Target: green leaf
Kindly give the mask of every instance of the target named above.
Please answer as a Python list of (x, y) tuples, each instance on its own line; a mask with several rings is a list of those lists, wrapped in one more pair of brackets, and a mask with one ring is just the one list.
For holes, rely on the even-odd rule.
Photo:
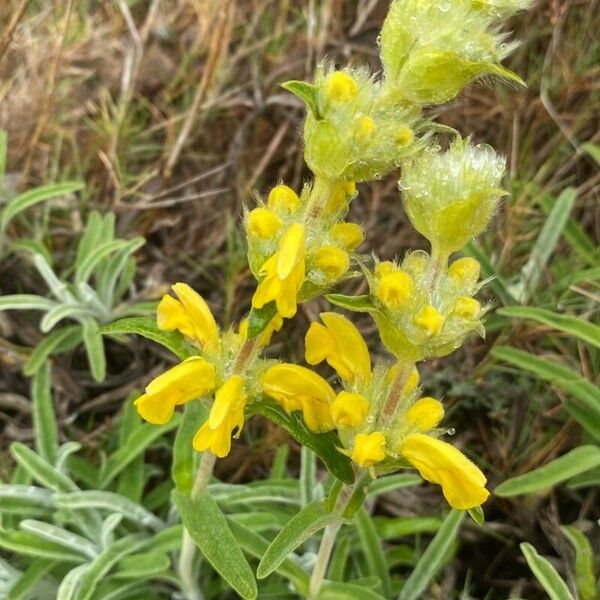
[(591, 544), (587, 537), (578, 529), (573, 526), (563, 526), (561, 529), (563, 533), (569, 540), (573, 546), (575, 551), (575, 580), (578, 594), (581, 600), (594, 600), (596, 597), (596, 590), (594, 568), (594, 552)]
[(483, 510), (480, 505), (478, 506), (467, 510), (469, 514), (473, 520), (479, 527), (483, 527), (485, 522), (485, 518)]
[(266, 577), (278, 568), (285, 558), (299, 546), (314, 534), (328, 525), (336, 522), (337, 518), (334, 514), (328, 511), (324, 501), (313, 501), (307, 505), (291, 519), (286, 524), (270, 544), (260, 562), (257, 571), (257, 577), (261, 579)]
[(258, 309), (252, 308), (249, 314), (248, 321), (248, 338), (254, 338), (261, 334), (269, 324), (277, 312), (276, 302), (271, 302)]
[(337, 294), (327, 294), (325, 297), (330, 303), (350, 311), (358, 312), (377, 313), (379, 310), (374, 303), (372, 297), (368, 295), (351, 296), (335, 293)]
[(58, 588), (56, 600), (74, 600), (76, 591), (79, 586), (81, 579), (89, 567), (87, 563), (83, 565), (80, 565), (72, 569), (65, 575)]
[(75, 192), (84, 188), (84, 182), (69, 181), (60, 183), (45, 185), (23, 193), (9, 201), (2, 212), (0, 219), (0, 234), (4, 230), (9, 221), (11, 220), (21, 212), (45, 200), (55, 197)]
[(87, 539), (79, 535), (52, 524), (32, 519), (27, 519), (22, 521), (19, 525), (22, 530), (36, 537), (62, 547), (69, 551), (84, 554), (89, 559), (94, 559), (97, 554), (97, 549), (95, 545)]
[(181, 415), (175, 414), (169, 423), (159, 426), (149, 424), (145, 424), (139, 427), (131, 436), (126, 445), (119, 448), (108, 458), (106, 465), (101, 475), (100, 488), (105, 489), (114, 478), (128, 465), (148, 447), (164, 434), (179, 426)]
[(288, 415), (280, 406), (265, 397), (263, 400), (258, 400), (250, 404), (247, 409), (249, 414), (259, 414), (269, 419), (284, 429), (301, 444), (309, 448), (319, 456), (332, 475), (345, 483), (350, 484), (354, 482), (354, 473), (349, 458), (339, 452), (337, 448), (340, 444), (339, 440), (336, 434), (332, 432), (322, 433), (311, 432), (305, 425), (300, 412), (296, 411)]
[(98, 322), (91, 318), (82, 319), (82, 335), (87, 355), (90, 370), (95, 381), (100, 382), (104, 380), (106, 373), (106, 359), (103, 340)]
[(127, 317), (104, 326), (100, 329), (100, 333), (108, 335), (119, 334), (137, 334), (160, 344), (168, 349), (180, 359), (183, 360), (191, 356), (183, 337), (179, 332), (168, 332), (158, 329), (155, 319), (150, 317)]
[(589, 445), (576, 448), (547, 464), (539, 468), (522, 475), (509, 479), (497, 487), (494, 491), (495, 495), (508, 497), (541, 491), (556, 485), (584, 472), (600, 466), (600, 447)]
[(54, 352), (65, 351), (77, 345), (81, 339), (82, 331), (80, 325), (70, 325), (54, 331), (45, 337), (33, 350), (23, 368), (23, 371), (26, 376), (32, 376)]
[(513, 307), (502, 308), (497, 311), (498, 314), (514, 318), (529, 319), (549, 326), (564, 332), (600, 349), (600, 327), (581, 318), (573, 315), (565, 315), (556, 313), (542, 308), (521, 306), (511, 306)]
[(551, 600), (574, 600), (567, 585), (560, 576), (556, 570), (548, 560), (538, 554), (535, 548), (530, 543), (521, 543), (520, 548), (531, 570), (546, 592)]
[(103, 259), (107, 258), (110, 254), (129, 246), (133, 241), (136, 248), (141, 246), (144, 242), (143, 238), (136, 238), (138, 239), (128, 241), (126, 240), (112, 240), (104, 242), (95, 247), (92, 252), (85, 257), (77, 269), (75, 275), (75, 285), (80, 284), (87, 281)]
[(345, 583), (330, 581), (325, 581), (323, 584), (318, 596), (318, 600), (382, 600), (385, 598), (374, 591), (360, 585), (349, 583)]
[(202, 553), (219, 574), (223, 577), (240, 596), (246, 600), (253, 600), (258, 596), (257, 588), (253, 573), (236, 539), (229, 528), (225, 517), (212, 497), (208, 494), (204, 494), (194, 500), (175, 489), (173, 497), (183, 523), (186, 528)]
[(36, 559), (31, 563), (27, 569), (11, 588), (7, 596), (7, 600), (25, 600), (35, 588), (41, 579), (55, 566), (55, 562), (44, 559)]
[(406, 581), (397, 600), (418, 600), (434, 578), (446, 559), (448, 553), (458, 534), (465, 512), (456, 510), (452, 510), (445, 518), (439, 530), (423, 554), (419, 559), (414, 569)]
[(558, 197), (544, 223), (536, 241), (531, 249), (527, 263), (522, 268), (520, 281), (513, 287), (513, 294), (522, 303), (529, 299), (537, 287), (549, 259), (567, 223), (577, 196), (577, 191), (573, 188), (566, 188)]
[(83, 318), (92, 316), (94, 312), (90, 307), (82, 305), (81, 303), (69, 303), (65, 304), (57, 304), (52, 309), (48, 310), (41, 320), (39, 328), (43, 333), (47, 333), (58, 323), (62, 320), (65, 319), (79, 320)]
[(534, 355), (527, 352), (506, 346), (497, 346), (490, 351), (494, 358), (510, 363), (541, 378), (559, 387), (579, 400), (584, 406), (597, 415), (597, 420), (600, 421), (600, 388), (591, 383), (569, 368), (562, 365)]
[(31, 389), (31, 393), (33, 404), (33, 421), (35, 433), (35, 447), (38, 453), (50, 464), (55, 464), (58, 446), (58, 431), (51, 392), (51, 368), (49, 362), (45, 362), (41, 368), (36, 372), (32, 380)]
[(55, 302), (41, 296), (30, 294), (16, 294), (12, 295), (7, 295), (0, 297), (0, 311), (7, 310), (40, 310), (45, 311), (50, 310), (56, 306)]
[(170, 568), (170, 559), (165, 553), (150, 552), (136, 554), (124, 557), (118, 564), (113, 576), (116, 579), (137, 579), (154, 577), (163, 574)]
[(369, 485), (367, 496), (369, 498), (390, 492), (398, 489), (420, 485), (423, 481), (420, 476), (410, 473), (400, 473), (392, 475), (378, 478), (372, 481)]
[(281, 84), (281, 87), (290, 92), (302, 100), (315, 116), (315, 117), (320, 118), (320, 113), (318, 106), (317, 87), (311, 84), (303, 81), (294, 80), (290, 80)]
[(43, 540), (36, 536), (24, 531), (9, 531), (0, 529), (0, 548), (16, 554), (36, 558), (43, 558), (60, 562), (75, 563), (81, 563), (87, 560), (85, 554), (81, 552), (76, 553), (66, 550), (63, 546)]
[(581, 145), (582, 149), (586, 151), (596, 162), (600, 167), (600, 145), (591, 142), (587, 142)]
[(361, 547), (368, 569), (367, 574), (377, 576), (381, 581), (383, 588), (383, 595), (391, 598), (392, 590), (388, 564), (375, 526), (371, 518), (363, 506), (356, 514), (355, 521), (359, 537), (361, 541)]
[(429, 517), (410, 517), (400, 518), (374, 517), (374, 521), (379, 534), (382, 539), (387, 540), (404, 537), (420, 533), (435, 533), (440, 529), (442, 522), (439, 518)]

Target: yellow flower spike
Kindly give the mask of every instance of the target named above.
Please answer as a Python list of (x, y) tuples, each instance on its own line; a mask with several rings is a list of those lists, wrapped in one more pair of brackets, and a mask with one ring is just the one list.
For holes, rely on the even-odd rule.
[(489, 497), (489, 491), (485, 488), (486, 478), (479, 468), (458, 450), (448, 443), (424, 434), (417, 433), (407, 436), (400, 445), (399, 451), (418, 471), (425, 480), (441, 485), (444, 496), (448, 502), (453, 508), (464, 510), (479, 506)]
[(286, 185), (281, 184), (276, 186), (270, 191), (267, 202), (268, 207), (273, 210), (284, 211), (291, 213), (295, 212), (301, 208), (301, 201), (299, 197), (293, 189)]
[(382, 261), (377, 264), (375, 268), (375, 277), (380, 278), (385, 274), (393, 272), (395, 268), (393, 263), (390, 261)]
[(481, 309), (479, 302), (471, 297), (465, 296), (460, 296), (456, 299), (455, 308), (454, 306), (453, 314), (466, 320), (472, 320), (478, 317)]
[(340, 71), (335, 71), (328, 76), (325, 82), (325, 93), (328, 101), (336, 103), (346, 103), (352, 100), (358, 93), (358, 83), (349, 75)]
[(141, 417), (150, 423), (160, 425), (167, 423), (171, 418), (174, 412), (175, 406), (183, 404), (205, 395), (214, 389), (216, 376), (214, 367), (200, 356), (192, 356), (154, 379), (146, 388), (146, 393), (137, 398), (134, 404)]
[(448, 275), (458, 283), (467, 287), (475, 285), (479, 278), (480, 272), (480, 264), (475, 259), (468, 257), (462, 257), (452, 263), (448, 270)]
[(357, 123), (356, 132), (356, 139), (361, 142), (365, 143), (369, 141), (373, 135), (377, 127), (374, 121), (371, 117), (365, 115), (360, 117)]
[(338, 394), (331, 407), (333, 421), (336, 427), (357, 427), (362, 424), (369, 411), (370, 404), (366, 397), (361, 394), (343, 391)]
[(423, 397), (415, 402), (405, 413), (405, 419), (407, 424), (421, 432), (425, 432), (430, 430), (438, 425), (444, 416), (444, 409), (442, 403), (431, 397)]
[(393, 310), (401, 308), (407, 304), (412, 294), (414, 287), (414, 283), (410, 275), (400, 270), (384, 273), (380, 276), (376, 294), (380, 301), (388, 308)]
[(217, 457), (221, 458), (229, 454), (231, 447), (231, 436), (235, 429), (239, 435), (244, 423), (244, 410), (247, 398), (244, 388), (244, 379), (238, 375), (233, 375), (227, 379), (217, 392), (208, 420), (200, 427), (193, 439), (193, 447), (198, 451), (211, 450)]
[(385, 444), (386, 442), (384, 434), (376, 431), (369, 434), (357, 434), (354, 439), (354, 447), (350, 458), (357, 464), (362, 467), (368, 467), (382, 461), (385, 457)]
[(358, 224), (343, 222), (342, 223), (338, 223), (331, 227), (329, 234), (333, 240), (339, 244), (342, 248), (348, 252), (351, 252), (357, 248), (363, 241), (364, 237), (362, 229)]
[(264, 207), (260, 207), (253, 210), (248, 214), (247, 221), (247, 227), (248, 231), (251, 235), (265, 239), (270, 239), (274, 237), (283, 225), (281, 219), (270, 209)]
[(314, 256), (315, 265), (324, 272), (329, 281), (335, 281), (344, 275), (349, 267), (349, 258), (348, 253), (334, 246), (326, 245), (318, 249)]
[(319, 315), (325, 324), (325, 326), (313, 321), (306, 335), (305, 342), (305, 357), (307, 362), (313, 366), (325, 360), (332, 367), (343, 380), (351, 384), (371, 381), (371, 364), (369, 350), (362, 336), (358, 330), (348, 319), (336, 313), (326, 312)]
[(280, 403), (288, 413), (297, 410), (302, 410), (305, 422), (309, 429), (317, 432), (328, 431), (334, 428), (330, 407), (335, 398), (335, 392), (323, 378), (309, 369), (293, 364), (281, 363), (268, 368), (263, 377), (262, 384), (264, 393)]
[(406, 147), (413, 143), (415, 136), (413, 131), (410, 127), (402, 126), (397, 130), (396, 135), (396, 141), (398, 145), (402, 148)]
[(169, 295), (164, 295), (158, 306), (157, 313), (157, 325), (159, 329), (170, 331), (178, 330), (186, 337), (192, 340), (199, 345), (213, 348), (217, 345), (219, 338), (219, 333), (217, 325), (210, 309), (204, 299), (188, 285), (184, 283), (175, 283), (172, 288), (178, 298), (178, 300)]
[(436, 308), (431, 305), (425, 305), (419, 312), (415, 318), (415, 324), (421, 328), (424, 329), (428, 336), (435, 336), (441, 331), (445, 320), (442, 314), (439, 313)]
[(279, 243), (279, 249), (272, 257), (265, 262), (261, 269), (261, 274), (265, 276), (258, 286), (252, 299), (252, 307), (261, 308), (270, 301), (275, 301), (278, 313), (284, 318), (289, 318), (294, 316), (297, 310), (297, 294), (304, 282), (305, 274), (304, 226), (300, 224), (292, 224), (283, 235)]

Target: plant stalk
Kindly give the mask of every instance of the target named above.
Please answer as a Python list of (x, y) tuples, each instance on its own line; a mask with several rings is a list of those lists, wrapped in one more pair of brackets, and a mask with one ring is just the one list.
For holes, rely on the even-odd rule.
[[(182, 539), (182, 545), (179, 559), (178, 570), (183, 590), (188, 600), (204, 600), (203, 595), (197, 583), (193, 567), (196, 545), (188, 530), (184, 527)], [(202, 455), (196, 475), (191, 493), (191, 499), (197, 498), (205, 492), (211, 477), (217, 457), (211, 451), (205, 451)]]

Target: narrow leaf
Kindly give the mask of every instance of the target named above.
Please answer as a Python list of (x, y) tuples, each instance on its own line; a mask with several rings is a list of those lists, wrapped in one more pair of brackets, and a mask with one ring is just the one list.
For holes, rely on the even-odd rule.
[(58, 446), (58, 431), (51, 392), (51, 368), (49, 362), (45, 362), (41, 368), (36, 372), (32, 380), (31, 391), (33, 406), (33, 421), (35, 433), (35, 447), (38, 452), (45, 460), (51, 464), (55, 464)]
[(575, 551), (575, 581), (580, 600), (592, 600), (597, 599), (594, 569), (594, 552), (591, 544), (587, 537), (578, 529), (573, 526), (560, 527), (563, 533), (571, 543)]
[(100, 382), (104, 380), (106, 373), (106, 359), (103, 340), (98, 322), (92, 318), (87, 318), (82, 320), (82, 335), (88, 359), (90, 370), (95, 381)]
[(551, 600), (574, 600), (567, 585), (549, 561), (543, 557), (539, 555), (535, 548), (529, 543), (521, 543), (520, 546), (522, 552), (526, 559), (531, 570), (546, 592)]
[(383, 588), (383, 595), (390, 598), (392, 593), (391, 581), (389, 575), (389, 569), (383, 549), (375, 527), (371, 518), (363, 506), (356, 514), (355, 522), (357, 527), (358, 534), (361, 541), (361, 546), (367, 565), (368, 569), (367, 573), (378, 577), (381, 581)]
[(26, 376), (32, 376), (54, 352), (64, 351), (75, 346), (80, 342), (82, 333), (80, 325), (71, 325), (54, 331), (45, 337), (33, 350), (23, 368), (23, 371)]
[(379, 310), (373, 301), (372, 297), (368, 295), (350, 296), (342, 294), (327, 294), (326, 299), (333, 304), (350, 311), (374, 313), (379, 312)]

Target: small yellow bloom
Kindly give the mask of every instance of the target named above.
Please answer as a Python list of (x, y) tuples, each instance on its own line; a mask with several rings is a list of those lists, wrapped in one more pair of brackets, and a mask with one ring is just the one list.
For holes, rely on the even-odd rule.
[(406, 126), (402, 126), (397, 130), (396, 135), (396, 141), (398, 145), (402, 148), (409, 146), (414, 140), (414, 133), (411, 128)]
[(486, 478), (476, 465), (450, 444), (422, 433), (410, 434), (400, 445), (400, 452), (418, 471), (425, 480), (441, 485), (444, 496), (450, 505), (457, 509), (464, 510), (481, 505), (488, 498), (489, 493), (485, 487)]
[(331, 407), (333, 420), (336, 427), (357, 427), (362, 423), (368, 414), (370, 405), (366, 397), (361, 394), (343, 391), (338, 394)]
[[(262, 347), (267, 346), (270, 342), (273, 333), (279, 331), (283, 325), (283, 319), (280, 314), (276, 314), (262, 332), (259, 337), (259, 345)], [(238, 332), (244, 341), (247, 339), (249, 322), (247, 317), (240, 322)]]
[(356, 193), (356, 184), (352, 181), (339, 183), (335, 186), (327, 202), (326, 209), (326, 213), (329, 214), (336, 213), (342, 209), (347, 207), (348, 202)]
[(469, 287), (473, 285), (478, 281), (480, 273), (480, 264), (475, 259), (468, 257), (462, 257), (452, 263), (448, 270), (449, 276), (461, 285)]
[(280, 211), (285, 211), (292, 213), (300, 209), (301, 205), (301, 200), (294, 190), (286, 185), (281, 184), (274, 187), (269, 194), (267, 204), (270, 209)]
[(185, 337), (189, 338), (198, 345), (213, 348), (217, 345), (219, 338), (219, 333), (217, 325), (208, 305), (201, 296), (185, 283), (175, 283), (172, 288), (178, 298), (178, 300), (167, 294), (160, 301), (157, 312), (157, 324), (159, 329), (170, 331), (179, 330)]
[(424, 329), (428, 336), (435, 336), (441, 331), (445, 320), (442, 314), (439, 313), (436, 308), (431, 305), (425, 305), (419, 312), (415, 318), (415, 324), (421, 328)]
[(270, 209), (264, 207), (260, 207), (253, 210), (248, 214), (247, 221), (247, 227), (248, 231), (251, 235), (265, 239), (271, 239), (276, 235), (283, 225), (281, 219)]
[(339, 244), (342, 248), (348, 252), (352, 252), (354, 250), (363, 242), (364, 238), (363, 232), (361, 227), (354, 223), (343, 222), (335, 224), (329, 231), (329, 234), (333, 240)]
[(281, 363), (268, 368), (263, 377), (262, 384), (263, 392), (278, 402), (289, 413), (298, 410), (302, 410), (304, 420), (308, 428), (317, 432), (327, 431), (333, 429), (334, 425), (332, 420), (330, 406), (335, 398), (335, 392), (323, 378), (309, 369), (296, 365), (285, 363)]
[(405, 417), (407, 424), (421, 432), (425, 432), (430, 430), (438, 425), (444, 416), (444, 409), (442, 403), (431, 397), (423, 397), (415, 402), (406, 412)]
[(146, 393), (140, 396), (134, 403), (137, 410), (141, 417), (150, 423), (159, 425), (167, 423), (171, 418), (174, 412), (175, 406), (184, 404), (190, 401), (203, 396), (214, 389), (216, 376), (214, 367), (200, 356), (192, 356), (154, 379), (146, 388)]
[(258, 286), (252, 300), (252, 307), (261, 308), (266, 304), (272, 301), (276, 301), (277, 311), (282, 317), (289, 318), (295, 315), (297, 308), (297, 294), (302, 286), (305, 276), (305, 244), (304, 240), (305, 230), (303, 224), (295, 223), (289, 227), (280, 240), (278, 250), (272, 257), (267, 260), (261, 269), (261, 273), (265, 276)]
[(340, 71), (335, 71), (328, 76), (325, 82), (325, 93), (328, 101), (338, 103), (346, 103), (353, 99), (358, 93), (358, 86), (356, 81), (349, 75)]
[(376, 129), (376, 125), (374, 121), (371, 117), (365, 115), (360, 117), (357, 123), (356, 132), (356, 137), (359, 142), (365, 143), (369, 141), (373, 135)]
[(238, 435), (244, 424), (244, 410), (247, 398), (244, 389), (244, 379), (238, 375), (233, 375), (227, 379), (217, 392), (208, 419), (199, 429), (193, 439), (193, 447), (198, 451), (209, 450), (220, 458), (229, 454), (231, 447), (231, 437), (234, 429)]
[(390, 261), (382, 261), (377, 264), (375, 268), (375, 276), (379, 279), (385, 274), (393, 272), (395, 269), (394, 263)]
[(361, 467), (368, 467), (382, 461), (385, 457), (385, 444), (386, 442), (384, 434), (376, 431), (369, 434), (357, 434), (354, 439), (354, 447), (352, 452), (351, 459)]
[(480, 312), (480, 305), (478, 301), (468, 296), (460, 296), (456, 299), (456, 303), (453, 312), (453, 314), (467, 320), (476, 319)]
[(348, 319), (336, 313), (326, 312), (320, 315), (326, 326), (313, 322), (306, 335), (305, 342), (305, 357), (308, 364), (315, 365), (326, 360), (342, 379), (351, 384), (371, 381), (371, 363), (368, 348), (362, 336), (358, 330)]
[(407, 304), (412, 294), (414, 287), (414, 283), (410, 275), (400, 270), (384, 273), (380, 276), (376, 294), (380, 301), (388, 308), (393, 310), (401, 308)]
[(325, 245), (318, 249), (314, 256), (315, 266), (323, 271), (329, 281), (335, 281), (344, 275), (349, 267), (349, 258), (348, 253), (335, 246), (329, 245)]

